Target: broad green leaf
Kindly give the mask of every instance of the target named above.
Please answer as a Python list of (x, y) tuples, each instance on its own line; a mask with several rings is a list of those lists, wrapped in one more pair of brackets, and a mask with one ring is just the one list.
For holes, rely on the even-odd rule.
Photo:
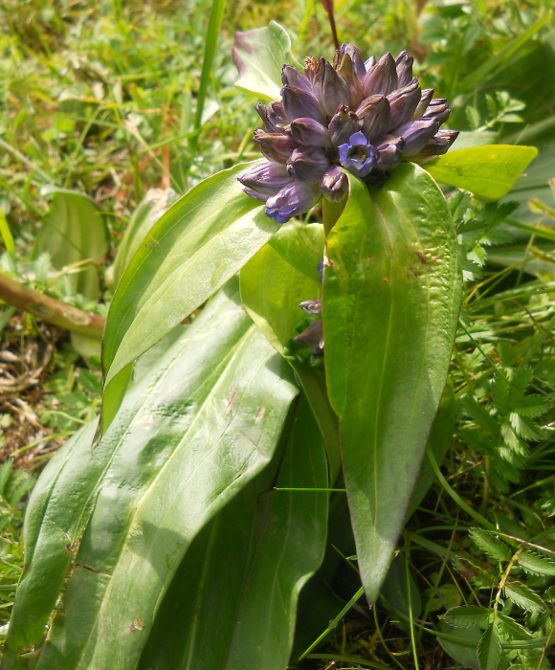
[(301, 399), (289, 437), (286, 453), (277, 452), (273, 463), (231, 501), (196, 538), (181, 564), (161, 606), (139, 669), (184, 670), (190, 666), (226, 670), (242, 670), (246, 667), (283, 670), (288, 664), (294, 626), (298, 594), (304, 582), (320, 565), (324, 551), (328, 505), (326, 493), (271, 491), (272, 486), (282, 487), (325, 488), (327, 484), (327, 463), (319, 430), (305, 400)]
[(477, 654), (481, 670), (497, 670), (500, 662), (502, 649), (497, 622), (494, 620), (489, 626), (482, 636), (478, 644), (477, 650)]
[(447, 611), (443, 618), (451, 626), (464, 628), (473, 627), (480, 627), (486, 625), (491, 611), (487, 608), (474, 606), (466, 606), (454, 607)]
[(351, 176), (348, 203), (328, 237), (323, 300), (326, 375), (330, 401), (340, 420), (343, 465), (362, 579), (369, 602), (374, 602), (389, 567), (446, 380), (461, 299), (461, 270), (456, 236), (447, 204), (435, 182), (418, 165), (401, 165), (382, 188), (369, 191), (364, 183)]
[(242, 165), (220, 172), (200, 183), (171, 207), (149, 232), (124, 273), (112, 302), (107, 320), (103, 345), (103, 362), (106, 373), (106, 388), (117, 374), (147, 350), (212, 295), (231, 277), (266, 243), (280, 226), (265, 215), (262, 204), (245, 194), (236, 178), (251, 166)]
[[(297, 334), (296, 325), (307, 316), (299, 306), (299, 302), (320, 297), (321, 289), (317, 267), (323, 256), (323, 227), (319, 224), (295, 224), (285, 225), (270, 242), (258, 252), (241, 270), (240, 279), (242, 300), (248, 312), (271, 344), (282, 354), (284, 346)], [(325, 440), (332, 484), (340, 470), (340, 463), (337, 418), (329, 404), (323, 371), (312, 368), (306, 363), (290, 361), (308, 398)]]
[(236, 33), (232, 52), (232, 56), (239, 72), (239, 76), (235, 83), (237, 87), (256, 94), (260, 97), (269, 100), (279, 100), (281, 96), (282, 81), (281, 76), (282, 66), (287, 63), (296, 67), (301, 67), (292, 54), (290, 37), (283, 27), (272, 20), (267, 27)]
[(541, 613), (547, 609), (546, 605), (544, 602), (534, 591), (524, 584), (520, 582), (513, 581), (505, 585), (505, 596), (517, 605), (526, 611)]
[[(27, 517), (27, 544), (25, 573), (18, 590), (3, 669), (28, 668), (65, 670), (94, 667), (121, 670), (134, 669), (148, 636), (156, 611), (190, 543), (210, 519), (273, 460), (292, 400), (298, 392), (286, 364), (271, 348), (239, 304), (236, 279), (220, 292), (153, 369), (131, 388), (118, 415), (97, 446), (67, 454), (66, 460), (50, 471), (40, 496), (32, 496)], [(49, 639), (38, 655), (24, 661), (19, 654), (38, 643), (50, 622)], [(58, 597), (63, 592), (60, 611), (54, 612)]]
[(439, 157), (426, 164), (426, 169), (436, 181), (469, 191), (481, 198), (488, 200), (498, 200), (509, 192), (526, 167), (536, 156), (538, 152), (534, 147), (529, 147), (505, 145), (491, 145), (471, 148), (454, 151)]
[(497, 140), (497, 133), (490, 131), (461, 131), (453, 147), (450, 151), (452, 153), (463, 149), (480, 146), (495, 144)]
[[(58, 270), (90, 259), (92, 264), (96, 264), (105, 256), (109, 247), (107, 230), (102, 213), (93, 201), (85, 195), (73, 191), (50, 187), (47, 191), (43, 190), (42, 194), (53, 194), (50, 209), (37, 234), (33, 251), (34, 259), (46, 251), (50, 256), (52, 264)], [(95, 266), (85, 265), (73, 268), (73, 289), (89, 299), (96, 300), (99, 292), (98, 271)]]
[[(449, 636), (449, 638), (443, 636), (437, 638), (444, 650), (454, 659), (463, 665), (464, 668), (471, 668), (474, 670), (480, 670), (477, 655), (477, 646), (481, 636), (480, 630), (473, 628), (455, 628), (443, 623), (441, 630)], [(457, 641), (450, 638), (457, 638)]]
[[(452, 382), (448, 379), (428, 440), (428, 444), (433, 453), (437, 463), (441, 464), (446, 453), (453, 443), (456, 413), (454, 390)], [(407, 521), (421, 503), (436, 477), (428, 459), (424, 459), (411, 497), (406, 516)]]
[(420, 593), (411, 570), (407, 573), (406, 558), (405, 554), (399, 554), (391, 565), (386, 578), (384, 582), (381, 594), (385, 600), (386, 607), (395, 615), (399, 611), (402, 615), (401, 620), (397, 625), (405, 630), (409, 629), (409, 620), (411, 609), (413, 619), (420, 617), (422, 610), (422, 603)]
[(108, 273), (111, 283), (116, 287), (133, 256), (147, 234), (156, 222), (167, 210), (175, 199), (176, 195), (172, 189), (150, 189), (131, 217), (127, 225), (116, 254), (113, 265)]

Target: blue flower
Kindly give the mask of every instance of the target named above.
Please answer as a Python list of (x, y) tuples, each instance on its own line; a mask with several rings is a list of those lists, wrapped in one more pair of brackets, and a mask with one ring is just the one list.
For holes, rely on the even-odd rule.
[(358, 131), (350, 136), (348, 143), (343, 144), (338, 147), (340, 161), (341, 165), (354, 174), (362, 178), (367, 177), (377, 162), (377, 153), (361, 131)]

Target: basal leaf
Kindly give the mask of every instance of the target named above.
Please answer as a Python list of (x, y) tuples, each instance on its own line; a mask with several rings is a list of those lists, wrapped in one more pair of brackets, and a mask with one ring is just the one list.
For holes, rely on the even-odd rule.
[(272, 491), (273, 486), (290, 488), (301, 487), (315, 488), (327, 486), (327, 464), (320, 432), (305, 399), (301, 399), (289, 436), (285, 455), (278, 449), (273, 462), (229, 503), (196, 538), (181, 564), (163, 601), (138, 670), (181, 670), (191, 666), (224, 670), (242, 670), (246, 667), (282, 670), (288, 665), (299, 590), (308, 576), (316, 570), (323, 557), (326, 533), (327, 509), (327, 493)]
[(493, 621), (489, 626), (482, 636), (478, 644), (477, 653), (481, 670), (497, 670), (501, 657), (501, 651), (502, 651), (497, 622)]
[(520, 175), (537, 154), (537, 149), (530, 147), (507, 145), (492, 145), (470, 148), (454, 151), (439, 157), (426, 164), (426, 169), (436, 181), (469, 191), (481, 198), (488, 200), (498, 200), (509, 192)]
[(428, 436), (444, 387), (455, 334), (461, 295), (461, 271), (458, 247), (449, 209), (439, 188), (424, 170), (414, 165), (401, 165), (383, 187), (369, 192), (366, 184), (351, 176), (348, 204), (327, 238), (323, 307), (326, 375), (331, 404), (340, 418), (343, 467), (362, 579), (368, 599), (374, 602), (387, 572), (419, 470)]
[(287, 63), (294, 66), (299, 66), (291, 51), (291, 40), (284, 28), (272, 20), (267, 27), (236, 33), (232, 52), (232, 56), (239, 72), (239, 76), (235, 83), (237, 87), (256, 94), (260, 97), (270, 100), (279, 100), (282, 86), (281, 73), (283, 64)]
[(265, 215), (261, 203), (246, 195), (236, 179), (246, 168), (243, 164), (216, 174), (200, 183), (171, 207), (149, 232), (124, 273), (112, 302), (107, 320), (103, 345), (103, 362), (106, 373), (106, 388), (118, 373), (137, 358), (212, 295), (252, 257), (278, 229), (279, 225)]
[[(321, 290), (317, 267), (323, 256), (323, 227), (318, 224), (305, 225), (296, 223), (282, 228), (272, 241), (260, 250), (241, 270), (240, 279), (242, 300), (248, 312), (270, 342), (282, 354), (284, 347), (297, 333), (296, 327), (307, 315), (298, 305), (302, 301), (319, 298)], [(317, 370), (302, 362), (290, 360), (315, 415), (325, 440), (332, 483), (340, 469), (339, 442), (337, 418), (329, 403), (323, 370)]]
[(33, 251), (34, 258), (45, 252), (49, 253), (53, 267), (60, 269), (90, 259), (92, 264), (82, 267), (72, 277), (74, 290), (94, 301), (98, 298), (99, 288), (98, 271), (95, 265), (107, 254), (109, 247), (107, 228), (101, 211), (95, 203), (86, 195), (73, 191), (52, 187), (42, 193), (53, 194), (49, 211), (37, 234)]
[[(124, 670), (135, 668), (150, 631), (159, 604), (191, 542), (212, 517), (273, 460), (292, 400), (298, 392), (288, 366), (271, 348), (239, 304), (237, 282), (228, 284), (151, 370), (128, 392), (120, 412), (94, 449), (89, 445), (66, 453), (65, 461), (45, 473), (46, 482), (31, 499), (27, 522), (27, 543), (25, 573), (19, 587), (4, 660), (4, 670), (27, 668), (66, 670), (97, 667)], [(32, 658), (20, 656), (43, 639), (45, 623), (50, 625), (48, 640)], [(60, 596), (60, 608), (54, 610)]]
[(481, 627), (487, 624), (490, 611), (488, 608), (473, 606), (468, 606), (464, 606), (454, 607), (447, 611), (443, 618), (449, 624), (456, 627), (468, 628), (469, 627)]

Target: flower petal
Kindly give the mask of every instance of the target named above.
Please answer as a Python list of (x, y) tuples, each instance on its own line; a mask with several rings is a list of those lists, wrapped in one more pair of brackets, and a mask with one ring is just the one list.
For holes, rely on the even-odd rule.
[(303, 89), (296, 87), (285, 85), (282, 90), (282, 96), (285, 112), (290, 121), (300, 118), (311, 118), (324, 125), (327, 122), (325, 116), (316, 97)]
[(327, 171), (320, 181), (319, 188), (327, 199), (333, 202), (342, 200), (346, 195), (348, 187), (348, 181), (346, 176), (338, 166), (334, 166), (329, 170)]
[(362, 121), (362, 130), (365, 135), (370, 141), (375, 138), (381, 136), (389, 130), (391, 126), (391, 117), (389, 101), (384, 95), (372, 95), (364, 100), (356, 111), (356, 115)]
[(281, 77), (283, 85), (287, 85), (302, 89), (312, 94), (312, 84), (308, 77), (298, 72), (296, 68), (285, 63), (282, 68)]
[(342, 105), (333, 116), (328, 127), (333, 145), (337, 147), (341, 144), (348, 142), (349, 137), (356, 132), (362, 129), (363, 124), (355, 113), (350, 111), (346, 105)]
[(398, 80), (398, 84), (399, 88), (407, 86), (412, 79), (412, 69), (414, 58), (405, 50), (400, 53), (395, 61)]
[(391, 127), (396, 127), (405, 123), (411, 119), (421, 98), (421, 89), (416, 77), (408, 85), (398, 89), (387, 96), (390, 105), (391, 121)]
[(350, 95), (348, 86), (345, 82), (334, 69), (330, 63), (323, 58), (320, 58), (313, 82), (313, 91), (320, 104), (325, 114), (330, 117), (334, 115), (339, 106), (348, 102)]
[(330, 168), (330, 162), (324, 150), (319, 147), (302, 147), (294, 150), (287, 163), (287, 168), (291, 177), (311, 184), (315, 184), (319, 182), (323, 175)]
[(327, 128), (313, 119), (309, 118), (300, 118), (295, 120), (291, 124), (291, 133), (294, 140), (300, 144), (307, 146), (315, 146), (325, 148), (330, 148), (333, 146), (331, 141), (330, 134)]
[(435, 118), (422, 118), (420, 119), (412, 120), (396, 129), (394, 132), (395, 135), (401, 136), (405, 139), (406, 143), (403, 153), (403, 158), (409, 157), (415, 155), (424, 148), (424, 147), (437, 131), (439, 128), (439, 124)]
[(293, 181), (282, 189), (275, 195), (267, 199), (266, 206), (266, 215), (274, 219), (279, 223), (285, 223), (292, 217), (308, 212), (317, 203), (321, 196), (319, 189), (314, 185), (303, 182)]
[(349, 43), (341, 47), (342, 55), (348, 55), (352, 63), (352, 67), (354, 72), (358, 78), (362, 81), (366, 73), (366, 68), (359, 49), (353, 43)]
[(293, 140), (289, 135), (282, 133), (267, 133), (258, 128), (254, 132), (254, 140), (258, 145), (261, 151), (266, 158), (271, 161), (275, 161), (281, 163), (285, 163), (293, 151), (297, 147)]
[(290, 183), (292, 179), (285, 166), (279, 163), (271, 162), (266, 162), (251, 169), (237, 179), (245, 188), (245, 192), (259, 200), (266, 201), (268, 197), (274, 195), (285, 186)]
[(362, 82), (365, 96), (376, 95), (387, 95), (398, 87), (398, 79), (395, 62), (390, 53), (387, 53), (372, 67), (368, 70)]

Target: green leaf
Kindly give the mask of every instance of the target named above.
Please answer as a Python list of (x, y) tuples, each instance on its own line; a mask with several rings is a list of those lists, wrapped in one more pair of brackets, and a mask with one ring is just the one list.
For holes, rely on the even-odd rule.
[[(80, 667), (113, 668), (119, 670), (134, 669), (148, 637), (155, 613), (186, 551), (196, 535), (232, 498), (273, 460), (291, 403), (298, 392), (286, 363), (274, 352), (239, 304), (237, 280), (228, 284), (160, 360), (158, 365), (132, 388), (111, 426), (93, 450), (88, 443), (74, 453), (65, 449), (44, 475), (29, 504), (27, 516), (25, 570), (17, 595), (4, 664), (5, 670), (27, 667), (18, 655), (39, 642), (50, 619), (49, 639), (36, 658), (41, 670), (68, 670)], [(52, 612), (61, 593), (61, 611)]]
[[(481, 670), (477, 658), (477, 645), (481, 637), (480, 631), (475, 628), (457, 628), (444, 624), (440, 630), (449, 636), (448, 638), (443, 636), (437, 638), (442, 648), (454, 659), (460, 663), (466, 668), (471, 668), (474, 670)], [(457, 638), (460, 642), (454, 640), (449, 638)]]
[[(90, 259), (94, 265), (105, 256), (109, 249), (107, 229), (101, 211), (90, 198), (74, 191), (50, 187), (41, 191), (42, 195), (53, 194), (50, 209), (37, 234), (33, 251), (33, 258), (37, 258), (43, 253), (49, 253), (53, 267), (59, 269)], [(73, 289), (89, 299), (96, 300), (99, 292), (98, 269), (89, 265), (78, 269), (73, 276)]]
[[(304, 224), (296, 223), (282, 227), (269, 244), (262, 248), (241, 270), (240, 279), (242, 300), (248, 312), (271, 344), (282, 354), (284, 346), (297, 334), (296, 326), (307, 315), (299, 306), (299, 302), (320, 297), (321, 289), (317, 267), (323, 256), (323, 227), (319, 224)], [(323, 371), (315, 369), (306, 362), (290, 360), (315, 415), (324, 438), (328, 455), (332, 484), (340, 470), (339, 437), (337, 418), (329, 403)]]
[(487, 624), (489, 615), (491, 610), (487, 608), (474, 606), (457, 606), (447, 611), (443, 618), (449, 624), (455, 627), (467, 628), (470, 627), (480, 627)]
[(196, 666), (232, 670), (242, 670), (246, 667), (283, 670), (288, 664), (294, 628), (297, 600), (301, 587), (322, 561), (325, 543), (328, 504), (326, 493), (271, 491), (272, 486), (292, 488), (298, 487), (315, 488), (327, 486), (327, 463), (320, 433), (306, 401), (301, 399), (290, 434), (285, 457), (279, 450), (273, 463), (231, 501), (196, 538), (181, 564), (160, 608), (139, 669), (178, 670), (191, 662)]
[(345, 209), (328, 236), (323, 305), (326, 373), (330, 401), (340, 420), (343, 465), (362, 579), (368, 599), (374, 602), (388, 570), (446, 380), (461, 300), (461, 271), (458, 247), (449, 209), (440, 190), (427, 173), (416, 165), (401, 165), (382, 188), (369, 190), (364, 183), (350, 175), (350, 192)]
[(533, 638), (533, 635), (524, 627), (510, 617), (499, 612), (497, 612), (497, 617), (501, 624), (501, 628), (510, 639), (528, 640)]
[(555, 562), (554, 562), (539, 554), (530, 550), (526, 550), (521, 553), (518, 558), (518, 563), (526, 572), (538, 575), (555, 576)]
[(150, 189), (144, 199), (138, 206), (129, 220), (117, 251), (110, 273), (113, 286), (117, 287), (122, 276), (133, 256), (154, 224), (167, 210), (176, 196), (175, 192), (171, 189)]
[(515, 581), (505, 585), (505, 596), (521, 608), (532, 613), (536, 612), (540, 613), (546, 610), (546, 606), (543, 600), (531, 589), (524, 584), (523, 583)]
[(8, 253), (13, 254), (15, 253), (15, 247), (13, 237), (9, 225), (7, 221), (6, 216), (2, 208), (0, 208), (0, 234), (5, 246)]
[(291, 40), (285, 29), (275, 21), (271, 21), (267, 27), (236, 33), (232, 52), (232, 56), (238, 70), (239, 75), (235, 83), (237, 87), (256, 94), (260, 97), (269, 100), (279, 100), (281, 96), (280, 92), (282, 87), (281, 74), (283, 64), (287, 63), (296, 67), (301, 67), (291, 53)]
[(112, 301), (106, 324), (103, 346), (103, 363), (107, 374), (105, 384), (107, 388), (115, 376), (154, 344), (211, 296), (251, 258), (279, 228), (279, 224), (266, 216), (260, 203), (245, 194), (236, 179), (250, 166), (241, 165), (221, 172), (200, 183), (171, 207), (149, 232), (125, 272)]
[(497, 623), (494, 620), (489, 626), (482, 636), (478, 644), (477, 651), (478, 658), (481, 670), (497, 670), (501, 659), (501, 654), (502, 650)]
[(469, 533), (473, 542), (489, 556), (498, 561), (503, 561), (510, 560), (513, 552), (502, 542), (491, 533), (481, 528), (472, 528)]
[(489, 200), (498, 200), (509, 192), (526, 167), (538, 153), (534, 147), (529, 147), (505, 145), (492, 145), (469, 148), (451, 152), (437, 158), (426, 164), (426, 168), (433, 178), (439, 182), (472, 192), (476, 196)]

